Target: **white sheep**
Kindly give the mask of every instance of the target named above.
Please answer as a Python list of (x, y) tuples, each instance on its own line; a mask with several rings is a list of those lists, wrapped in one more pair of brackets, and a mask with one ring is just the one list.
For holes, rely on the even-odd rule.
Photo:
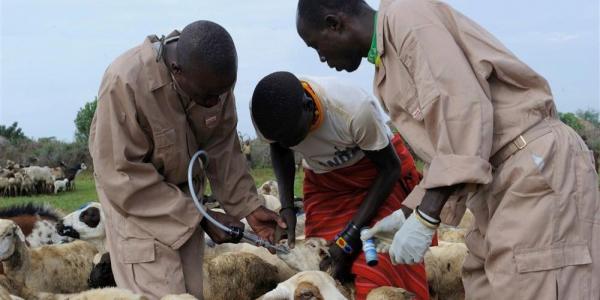
[(279, 194), (277, 182), (273, 180), (269, 180), (265, 182), (258, 188), (258, 193), (265, 195), (270, 195), (279, 198)]
[(69, 182), (69, 179), (66, 178), (61, 180), (56, 180), (54, 183), (54, 194), (56, 194), (60, 191), (67, 191), (67, 187)]
[(2, 262), (4, 271), (8, 278), (22, 284), (27, 288), (33, 291), (56, 293), (71, 293), (83, 291), (88, 287), (87, 280), (92, 268), (92, 262), (94, 255), (98, 252), (92, 244), (82, 241), (77, 241), (65, 244), (44, 246), (34, 249), (29, 249), (25, 243), (23, 234), (18, 226), (11, 220), (0, 219), (0, 258)]
[(431, 299), (457, 300), (464, 299), (465, 295), (461, 274), (462, 274), (462, 266), (468, 250), (464, 243), (456, 243), (440, 241), (436, 247), (430, 247), (424, 258)]
[(23, 168), (26, 174), (31, 178), (33, 182), (36, 186), (38, 190), (37, 192), (40, 193), (50, 192), (53, 188), (55, 179), (52, 175), (51, 169), (48, 167), (31, 166), (26, 168)]
[(278, 284), (276, 288), (265, 294), (259, 299), (264, 300), (285, 300), (304, 299), (327, 300), (346, 300), (351, 299), (351, 295), (347, 294), (343, 294), (344, 288), (337, 283), (333, 278), (323, 271), (305, 271), (297, 274), (285, 281)]
[(221, 300), (238, 299), (255, 299), (261, 295), (274, 288), (278, 282), (278, 272), (277, 268), (251, 253), (236, 252), (234, 253), (225, 253), (204, 261), (203, 292), (205, 299)]
[[(149, 300), (146, 296), (135, 293), (125, 289), (110, 287), (112, 288), (93, 289), (75, 294), (63, 294), (41, 293), (37, 295), (38, 300), (112, 300), (116, 299), (121, 300)], [(167, 295), (161, 298), (161, 300), (196, 300), (198, 299), (188, 294), (182, 294), (180, 295)]]
[(395, 287), (383, 286), (385, 287), (379, 287), (372, 290), (369, 293), (366, 300), (410, 300), (416, 298), (415, 294), (405, 290), (401, 288)]
[(89, 202), (86, 205), (62, 218), (62, 219), (56, 226), (56, 231), (62, 236), (64, 236), (83, 240), (93, 244), (101, 254), (106, 252), (105, 244), (106, 240), (105, 223), (105, 217), (100, 202)]

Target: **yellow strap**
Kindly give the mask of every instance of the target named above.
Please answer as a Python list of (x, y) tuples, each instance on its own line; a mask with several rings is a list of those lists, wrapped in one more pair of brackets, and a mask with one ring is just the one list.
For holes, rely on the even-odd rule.
[(316, 107), (315, 114), (316, 114), (316, 118), (310, 128), (309, 132), (311, 132), (319, 128), (321, 125), (323, 121), (324, 117), (322, 113), (322, 105), (320, 99), (311, 87), (306, 81), (301, 81), (301, 83), (305, 91), (310, 95), (314, 102)]
[(439, 226), (440, 225), (436, 225), (432, 224), (426, 220), (421, 217), (415, 210), (413, 213), (417, 219), (418, 220), (425, 226), (429, 228), (434, 230), (438, 228)]

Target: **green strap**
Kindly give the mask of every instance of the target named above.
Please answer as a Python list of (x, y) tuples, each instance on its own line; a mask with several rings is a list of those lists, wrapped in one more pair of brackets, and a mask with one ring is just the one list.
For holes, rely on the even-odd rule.
[(371, 46), (368, 53), (367, 60), (371, 63), (376, 65), (377, 66), (380, 62), (380, 58), (377, 49), (377, 13), (376, 11), (374, 18), (374, 27)]

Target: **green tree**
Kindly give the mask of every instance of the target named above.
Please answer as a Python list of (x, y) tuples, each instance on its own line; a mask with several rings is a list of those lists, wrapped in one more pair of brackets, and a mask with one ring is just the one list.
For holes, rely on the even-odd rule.
[(576, 114), (577, 116), (578, 117), (591, 123), (596, 127), (600, 127), (600, 111), (596, 110), (592, 108), (589, 108), (585, 110), (577, 110)]
[(581, 133), (584, 128), (579, 119), (575, 114), (571, 113), (559, 113), (559, 117), (561, 121), (569, 126), (574, 129), (577, 133), (581, 135)]
[(0, 136), (2, 136), (9, 140), (11, 143), (15, 143), (22, 140), (26, 140), (27, 138), (23, 132), (21, 128), (19, 128), (18, 123), (19, 122), (15, 122), (10, 126), (0, 125)]
[(97, 104), (97, 96), (93, 101), (86, 103), (78, 112), (74, 122), (76, 126), (75, 141), (80, 144), (87, 144), (88, 141), (90, 128), (93, 117), (96, 110)]

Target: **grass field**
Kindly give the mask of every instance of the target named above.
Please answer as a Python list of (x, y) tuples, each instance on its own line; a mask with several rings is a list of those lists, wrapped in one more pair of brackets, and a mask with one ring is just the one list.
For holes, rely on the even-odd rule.
[[(4, 207), (16, 204), (20, 204), (28, 202), (32, 202), (40, 204), (46, 203), (66, 213), (76, 210), (84, 204), (88, 202), (97, 200), (97, 196), (95, 188), (95, 184), (91, 172), (85, 171), (78, 176), (76, 181), (77, 191), (63, 192), (56, 195), (52, 194), (26, 197), (8, 197), (0, 198), (0, 207)], [(272, 169), (265, 168), (263, 169), (254, 169), (251, 173), (258, 186), (267, 181), (275, 178)], [(302, 196), (302, 188), (303, 172), (296, 173), (295, 190), (295, 196)]]

